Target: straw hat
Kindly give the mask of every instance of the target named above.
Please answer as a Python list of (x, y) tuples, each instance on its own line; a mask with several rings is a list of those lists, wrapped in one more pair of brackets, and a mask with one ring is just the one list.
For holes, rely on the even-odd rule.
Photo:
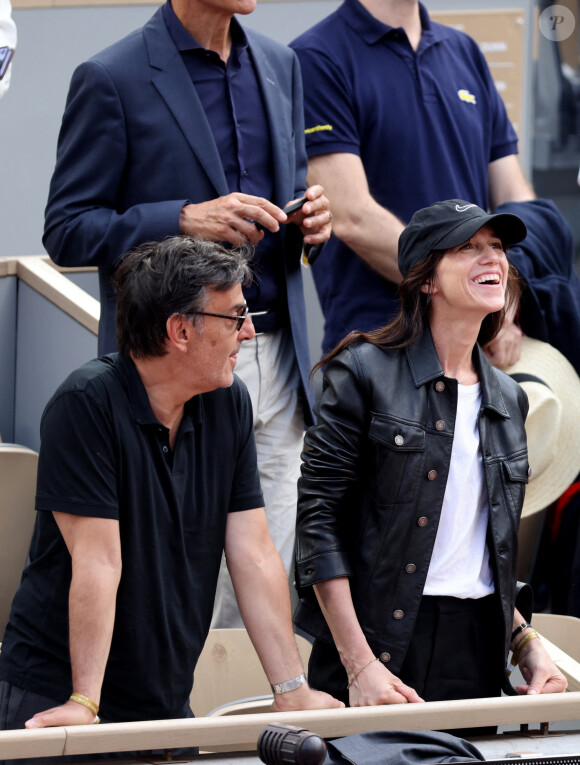
[(551, 345), (528, 337), (523, 337), (521, 358), (516, 364), (504, 370), (521, 384), (528, 396), (530, 406), (526, 422), (529, 462), (532, 471), (526, 491), (522, 517), (540, 510), (555, 501), (575, 479), (580, 470), (580, 379), (572, 366), (562, 354)]

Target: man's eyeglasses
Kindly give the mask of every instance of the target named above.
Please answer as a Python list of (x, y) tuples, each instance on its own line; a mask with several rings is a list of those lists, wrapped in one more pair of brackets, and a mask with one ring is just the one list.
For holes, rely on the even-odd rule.
[(198, 315), (209, 316), (231, 320), (236, 322), (236, 330), (238, 333), (241, 329), (249, 313), (249, 309), (247, 305), (244, 305), (241, 313), (236, 315), (227, 315), (218, 313), (199, 311), (195, 311), (191, 312), (191, 315)]

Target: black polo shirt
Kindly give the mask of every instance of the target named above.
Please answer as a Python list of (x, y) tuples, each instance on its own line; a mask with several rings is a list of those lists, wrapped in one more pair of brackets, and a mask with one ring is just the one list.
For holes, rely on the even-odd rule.
[(28, 564), (16, 596), (0, 654), (0, 679), (64, 702), (72, 692), (68, 644), (68, 594), (71, 574), (70, 557), (51, 512), (55, 511), (119, 520), (123, 568), (118, 592), (114, 633), (101, 696), (101, 716), (109, 722), (184, 717), (188, 702), (194, 667), (209, 629), (228, 513), (263, 507), (255, 454), (251, 404), (245, 386), (236, 378), (232, 387), (197, 396), (188, 401), (173, 452), (169, 446), (169, 431), (158, 422), (133, 362), (118, 353), (90, 362), (71, 374), (52, 397), (43, 414), (36, 505), (38, 512)]

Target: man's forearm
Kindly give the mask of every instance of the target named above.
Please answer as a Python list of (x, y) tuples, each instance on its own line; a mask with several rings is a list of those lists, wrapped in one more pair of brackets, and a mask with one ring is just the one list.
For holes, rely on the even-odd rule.
[(340, 239), (370, 266), (382, 276), (392, 282), (398, 283), (402, 280), (398, 267), (398, 237), (405, 226), (396, 216), (376, 202), (370, 192), (361, 159), (357, 155), (346, 153), (334, 153), (312, 157), (309, 162), (308, 183), (320, 183), (324, 188), (331, 205), (333, 216), (333, 232)]
[(117, 592), (120, 579), (120, 569), (107, 566), (93, 566), (84, 561), (73, 562), (73, 571), (69, 599), (69, 634), (71, 667), (74, 692), (83, 694), (98, 704), (100, 700), (102, 683), (109, 654), (114, 624)]
[(292, 629), (290, 600), (287, 576), (280, 557), (273, 544), (269, 544), (266, 552), (251, 559), (228, 563), (241, 615), (249, 635), (271, 684), (281, 683), (299, 676), (304, 671)]

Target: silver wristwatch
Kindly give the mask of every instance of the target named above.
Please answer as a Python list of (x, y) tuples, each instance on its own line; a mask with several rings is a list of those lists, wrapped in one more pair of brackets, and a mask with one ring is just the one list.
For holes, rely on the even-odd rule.
[(307, 683), (306, 677), (303, 672), (301, 675), (285, 682), (277, 684), (272, 684), (271, 687), (274, 694), (280, 694), (288, 692), (296, 689), (302, 686)]

